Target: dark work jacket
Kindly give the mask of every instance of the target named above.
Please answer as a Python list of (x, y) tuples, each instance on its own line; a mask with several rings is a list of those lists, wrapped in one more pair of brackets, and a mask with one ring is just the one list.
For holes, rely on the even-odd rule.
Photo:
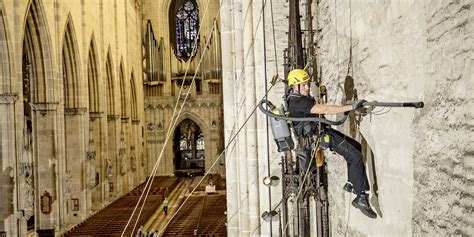
[[(305, 96), (295, 93), (291, 93), (286, 97), (288, 107), (289, 117), (315, 117), (316, 115), (311, 113), (311, 109), (316, 103), (314, 97)], [(298, 122), (292, 121), (292, 123), (296, 136), (301, 137), (310, 137), (317, 133), (318, 133), (317, 124), (316, 122)]]

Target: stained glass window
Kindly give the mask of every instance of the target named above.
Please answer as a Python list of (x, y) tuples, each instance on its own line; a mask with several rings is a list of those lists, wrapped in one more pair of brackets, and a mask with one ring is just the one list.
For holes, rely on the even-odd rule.
[(190, 58), (192, 58), (197, 50), (193, 52), (193, 48), (197, 47), (199, 40), (198, 29), (199, 31), (199, 10), (196, 5), (195, 1), (190, 0), (186, 1), (181, 1), (182, 5), (177, 8), (176, 15), (176, 47), (175, 52), (177, 57), (181, 59), (186, 61)]

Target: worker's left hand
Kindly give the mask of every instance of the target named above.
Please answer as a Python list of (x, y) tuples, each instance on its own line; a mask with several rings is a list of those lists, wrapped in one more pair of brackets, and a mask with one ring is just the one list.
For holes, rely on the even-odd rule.
[(352, 110), (356, 110), (362, 107), (363, 107), (363, 103), (368, 101), (364, 100), (355, 100), (357, 101), (353, 101), (352, 104)]

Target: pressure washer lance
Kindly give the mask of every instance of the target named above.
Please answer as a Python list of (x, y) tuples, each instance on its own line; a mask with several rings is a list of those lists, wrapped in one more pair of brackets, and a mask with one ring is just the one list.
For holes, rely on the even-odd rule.
[[(259, 103), (259, 107), (262, 112), (270, 117), (270, 123), (274, 139), (277, 144), (278, 150), (279, 152), (291, 150), (294, 148), (294, 143), (291, 136), (289, 126), (287, 121), (294, 121), (301, 122), (310, 121), (323, 123), (329, 125), (342, 125), (346, 120), (349, 114), (345, 113), (339, 120), (334, 121), (319, 117), (292, 117), (286, 116), (283, 108), (278, 109), (269, 101), (263, 98)], [(362, 106), (375, 107), (404, 107), (423, 108), (425, 103), (421, 102), (379, 102), (375, 101), (373, 102), (364, 102)], [(270, 110), (267, 110), (264, 106), (265, 103)]]
[[(375, 101), (371, 102), (365, 102), (364, 101), (363, 106), (374, 107), (404, 107), (423, 108), (424, 106), (424, 102), (380, 102)], [(350, 102), (346, 104), (351, 104)]]

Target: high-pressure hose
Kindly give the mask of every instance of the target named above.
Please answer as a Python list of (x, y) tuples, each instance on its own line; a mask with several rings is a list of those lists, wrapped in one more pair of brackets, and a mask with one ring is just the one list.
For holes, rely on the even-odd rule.
[[(272, 111), (276, 109), (276, 105), (275, 107), (270, 101), (263, 99), (259, 102), (259, 107), (262, 112), (267, 115), (276, 119), (288, 121), (292, 121), (301, 122), (307, 121), (318, 122), (330, 125), (339, 125), (343, 124), (346, 120), (348, 116), (345, 113), (339, 120), (335, 121), (329, 120), (325, 118), (317, 117), (292, 117), (283, 115), (279, 115), (272, 112)], [(264, 106), (264, 104), (266, 104), (271, 111), (267, 110)]]
[[(316, 122), (325, 124), (330, 125), (340, 125), (344, 123), (348, 116), (346, 112), (339, 120), (335, 121), (329, 120), (325, 118), (317, 117), (295, 117), (285, 116), (283, 109), (279, 109), (268, 100), (262, 99), (258, 106), (262, 112), (270, 117), (270, 123), (274, 139), (278, 147), (279, 152), (291, 150), (294, 148), (294, 144), (291, 135), (289, 127), (287, 121), (306, 122)], [(424, 102), (405, 102), (401, 103), (387, 102), (377, 102), (363, 102), (362, 105), (374, 107), (378, 106), (383, 107), (403, 107), (424, 108)], [(266, 107), (263, 105), (267, 105)]]

